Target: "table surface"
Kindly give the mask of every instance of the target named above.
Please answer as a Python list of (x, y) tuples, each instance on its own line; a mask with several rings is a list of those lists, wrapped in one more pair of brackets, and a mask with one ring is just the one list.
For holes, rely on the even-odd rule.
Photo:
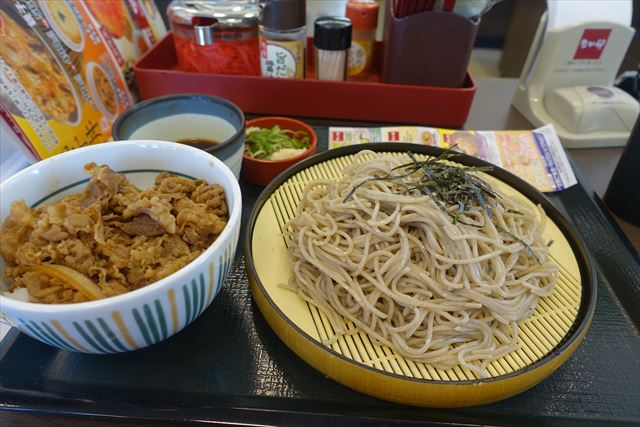
[[(25, 336), (12, 332), (0, 347), (0, 410), (0, 421), (0, 425), (132, 425), (131, 415), (137, 425), (156, 425), (159, 419), (169, 419), (184, 424), (189, 419), (289, 424), (310, 423), (301, 416), (339, 412), (338, 418), (321, 418), (309, 424), (352, 424), (358, 415), (361, 423), (386, 422), (404, 426), (403, 418), (433, 423), (462, 422), (473, 424), (540, 424), (597, 425), (605, 421), (620, 425), (640, 423), (640, 408), (636, 399), (640, 394), (640, 345), (637, 314), (623, 313), (624, 294), (636, 299), (640, 283), (640, 270), (605, 218), (592, 215), (594, 206), (589, 206), (593, 190), (578, 170), (583, 185), (549, 197), (572, 220), (591, 251), (598, 278), (598, 305), (591, 329), (577, 352), (553, 377), (522, 395), (495, 404), (455, 411), (418, 409), (398, 406), (363, 396), (324, 378), (291, 353), (274, 335), (251, 302), (241, 254), (237, 255), (227, 285), (212, 307), (187, 329), (166, 342), (139, 352), (108, 356), (86, 356), (54, 350)], [(531, 125), (509, 105), (515, 89), (515, 79), (478, 79), (478, 91), (465, 127), (469, 129), (528, 129)], [(221, 328), (216, 323), (228, 328), (228, 334), (238, 334), (238, 342), (229, 349), (211, 349), (211, 356), (193, 359), (194, 367), (171, 362), (172, 354), (199, 350), (191, 338), (197, 335), (214, 340)], [(605, 159), (614, 166), (622, 149), (570, 151), (580, 168), (584, 166), (594, 187), (604, 188), (608, 179), (606, 170), (595, 175), (590, 165), (601, 165)], [(261, 188), (243, 184), (247, 201), (255, 200)], [(236, 392), (235, 401), (216, 393), (211, 387), (225, 387)], [(141, 381), (146, 387), (137, 390), (120, 386), (124, 379), (129, 382)], [(251, 418), (256, 400), (274, 411), (261, 412)], [(295, 412), (278, 402), (278, 396), (288, 397), (296, 406)], [(252, 372), (236, 373), (234, 363), (256, 369)], [(152, 369), (167, 370), (157, 379), (146, 376)], [(189, 376), (190, 368), (203, 370), (202, 379)], [(345, 122), (316, 121), (318, 125), (349, 124)], [(234, 350), (239, 352), (231, 361), (226, 352)], [(187, 408), (176, 407), (176, 401), (191, 405)], [(247, 216), (252, 206), (245, 206), (243, 215)], [(73, 384), (73, 395), (68, 395), (70, 380)], [(191, 383), (183, 384), (180, 379), (187, 377)]]

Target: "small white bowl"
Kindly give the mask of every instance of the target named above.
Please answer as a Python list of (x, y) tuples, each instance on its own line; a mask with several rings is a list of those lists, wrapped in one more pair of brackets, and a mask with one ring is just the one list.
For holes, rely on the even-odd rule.
[(237, 105), (223, 98), (201, 94), (175, 94), (151, 98), (140, 102), (120, 115), (112, 124), (112, 135), (114, 140), (155, 140), (180, 141), (186, 139), (200, 139), (218, 142), (203, 149), (221, 160), (231, 169), (235, 176), (239, 178), (243, 157), (245, 134), (245, 116)]
[[(207, 250), (186, 266), (161, 280), (129, 293), (91, 302), (51, 305), (20, 301), (0, 295), (0, 314), (5, 321), (33, 338), (62, 349), (90, 353), (116, 353), (143, 348), (159, 342), (175, 334), (196, 319), (209, 305), (220, 290), (230, 268), (236, 249), (240, 227), (241, 209), (241, 193), (236, 177), (224, 163), (205, 151), (172, 142), (143, 140), (104, 143), (70, 151), (39, 162), (0, 183), (0, 220), (4, 221), (14, 200), (23, 199), (31, 206), (49, 203), (67, 195), (81, 191), (89, 178), (83, 171), (84, 164), (91, 162), (108, 165), (114, 170), (125, 174), (130, 181), (142, 189), (151, 187), (157, 174), (164, 170), (220, 184), (225, 190), (229, 212), (229, 221), (221, 234)], [(0, 257), (0, 274), (4, 274), (5, 261)]]

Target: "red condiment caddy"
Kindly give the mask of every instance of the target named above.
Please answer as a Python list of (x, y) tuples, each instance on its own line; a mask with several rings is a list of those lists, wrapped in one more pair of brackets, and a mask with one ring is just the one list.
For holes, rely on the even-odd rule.
[[(379, 83), (380, 61), (375, 62), (369, 81), (319, 81), (313, 79), (313, 64), (309, 64), (307, 79), (301, 80), (186, 72), (177, 69), (177, 59), (173, 36), (170, 32), (133, 66), (141, 98), (145, 99), (177, 93), (201, 93), (223, 97), (235, 103), (246, 113), (266, 115), (277, 115), (382, 122), (389, 122), (447, 127), (461, 127), (467, 118), (476, 89), (475, 83), (468, 72), (463, 87), (459, 88)], [(378, 43), (376, 49), (379, 54), (382, 46)], [(377, 53), (376, 58), (383, 57)]]

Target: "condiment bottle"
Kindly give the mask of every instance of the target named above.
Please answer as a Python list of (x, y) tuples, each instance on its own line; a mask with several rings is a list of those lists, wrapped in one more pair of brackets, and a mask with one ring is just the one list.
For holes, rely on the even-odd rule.
[(267, 77), (304, 79), (306, 72), (306, 13), (305, 0), (267, 0), (263, 5), (263, 13), (260, 28), (260, 62), (262, 76)]
[(323, 17), (316, 19), (314, 26), (314, 36), (316, 75), (318, 80), (329, 80), (340, 81), (346, 79), (347, 71), (347, 57), (348, 51), (351, 45), (352, 31), (352, 23), (348, 18), (334, 17)]
[(173, 0), (166, 9), (174, 39), (179, 69), (189, 71), (239, 75), (260, 75), (260, 57), (258, 36), (261, 8), (257, 2), (248, 0), (203, 0), (197, 1)]
[(346, 15), (352, 22), (353, 27), (352, 44), (348, 56), (348, 76), (355, 79), (366, 78), (370, 71), (373, 59), (373, 55), (379, 7), (375, 1), (369, 0), (350, 0), (347, 4)]

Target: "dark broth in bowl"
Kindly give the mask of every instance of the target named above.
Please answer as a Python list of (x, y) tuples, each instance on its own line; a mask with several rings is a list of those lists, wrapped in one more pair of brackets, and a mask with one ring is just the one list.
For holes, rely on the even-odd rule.
[(188, 145), (197, 148), (205, 150), (220, 143), (221, 142), (213, 140), (202, 138), (184, 138), (176, 141), (176, 142)]

